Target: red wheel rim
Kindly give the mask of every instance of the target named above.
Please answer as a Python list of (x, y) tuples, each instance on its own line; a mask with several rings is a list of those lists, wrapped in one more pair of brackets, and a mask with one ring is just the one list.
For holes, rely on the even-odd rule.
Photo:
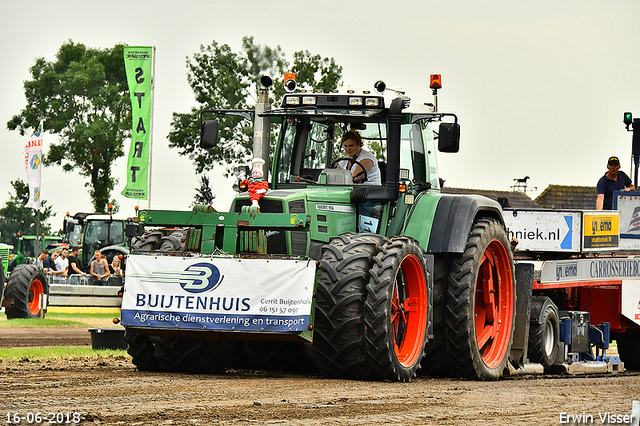
[(29, 291), (29, 302), (28, 307), (31, 314), (35, 315), (39, 313), (40, 309), (40, 303), (41, 297), (44, 293), (43, 286), (42, 282), (39, 279), (35, 279), (31, 284)]
[(403, 259), (395, 280), (394, 285), (390, 311), (391, 327), (395, 354), (400, 364), (406, 367), (412, 366), (419, 358), (421, 354), (426, 331), (427, 295), (424, 273), (420, 260), (415, 255), (409, 255)]
[(514, 308), (513, 285), (510, 260), (507, 250), (501, 241), (494, 239), (489, 244), (481, 259), (476, 286), (475, 301), (475, 329), (478, 348), (484, 362), (489, 368), (497, 368), (504, 358), (509, 345), (511, 334)]

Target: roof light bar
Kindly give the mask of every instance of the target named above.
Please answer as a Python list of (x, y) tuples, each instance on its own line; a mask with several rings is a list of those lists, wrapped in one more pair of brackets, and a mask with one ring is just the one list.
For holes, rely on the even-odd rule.
[(300, 105), (300, 97), (296, 96), (287, 96), (285, 99), (286, 106), (287, 105)]

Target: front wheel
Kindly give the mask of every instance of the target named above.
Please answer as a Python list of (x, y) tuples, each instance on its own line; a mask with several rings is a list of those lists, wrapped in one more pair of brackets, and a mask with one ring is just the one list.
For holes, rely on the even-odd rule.
[(415, 240), (405, 237), (395, 237), (384, 244), (374, 260), (367, 289), (367, 298), (365, 302), (365, 317), (367, 344), (367, 351), (374, 374), (383, 379), (394, 381), (407, 382), (414, 377), (422, 359), (427, 338), (428, 316), (428, 293), (423, 250)]
[(475, 223), (469, 235), (463, 254), (451, 262), (448, 288), (446, 317), (447, 337), (452, 364), (462, 376), (483, 380), (496, 380), (502, 377), (507, 363), (512, 341), (515, 313), (515, 285), (513, 260), (506, 232), (502, 225), (493, 219), (485, 218)]
[(559, 317), (557, 308), (553, 302), (547, 297), (534, 297), (532, 301), (533, 305), (531, 311), (532, 313), (540, 314), (536, 321), (532, 321), (530, 324), (528, 348), (528, 355), (530, 362), (536, 362), (541, 364), (546, 370), (553, 364), (557, 356), (559, 348)]
[(131, 356), (133, 364), (137, 367), (139, 371), (159, 371), (158, 363), (153, 356), (154, 350), (154, 345), (149, 336), (143, 335), (131, 328), (125, 328), (125, 332), (124, 341), (128, 344), (127, 351), (130, 356)]
[(6, 314), (8, 319), (19, 318), (39, 318), (41, 314), (46, 313), (46, 309), (41, 313), (41, 300), (44, 294), (48, 294), (48, 286), (44, 272), (42, 269), (34, 265), (26, 264), (22, 264), (17, 266), (11, 274), (7, 283), (5, 294), (5, 299), (9, 300), (13, 298), (13, 306), (6, 308)]
[(204, 338), (170, 337), (161, 337), (155, 336), (150, 338), (154, 345), (154, 351), (153, 355), (162, 371), (170, 371), (192, 373), (219, 374), (224, 372), (226, 368), (230, 368), (241, 354), (242, 341), (236, 340), (218, 340), (214, 341)]
[(318, 273), (316, 293), (316, 300), (313, 348), (318, 369), (324, 374), (334, 377), (358, 379), (369, 378), (370, 370), (367, 358), (363, 308), (372, 260), (384, 238), (375, 234), (344, 234), (331, 238), (329, 244), (323, 246)]

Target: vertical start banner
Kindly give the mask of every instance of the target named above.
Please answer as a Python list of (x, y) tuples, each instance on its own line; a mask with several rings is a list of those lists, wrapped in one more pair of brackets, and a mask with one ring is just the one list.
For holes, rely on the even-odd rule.
[(25, 167), (28, 179), (29, 189), (29, 200), (25, 206), (34, 209), (40, 209), (41, 203), (41, 172), (42, 168), (43, 130), (43, 121), (41, 118), (39, 125), (36, 129), (24, 148)]
[(129, 198), (138, 199), (148, 199), (149, 191), (150, 148), (151, 138), (152, 96), (153, 47), (124, 46), (124, 57), (125, 67), (132, 106), (132, 133), (127, 165), (127, 184), (121, 195)]

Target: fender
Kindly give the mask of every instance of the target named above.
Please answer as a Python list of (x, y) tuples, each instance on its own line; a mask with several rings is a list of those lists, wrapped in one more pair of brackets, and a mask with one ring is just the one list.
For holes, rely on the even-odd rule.
[(427, 251), (431, 253), (463, 253), (472, 226), (475, 220), (480, 217), (490, 217), (496, 219), (504, 226), (501, 206), (497, 202), (483, 196), (477, 195), (455, 194), (442, 194), (438, 202), (434, 218)]
[[(113, 245), (109, 246), (107, 246), (99, 249), (102, 252), (117, 252), (120, 254), (125, 255), (125, 256), (129, 254), (129, 249), (125, 247)], [(87, 264), (88, 266), (89, 268), (92, 261), (95, 260), (95, 254), (93, 254), (91, 258), (89, 260)]]
[(129, 252), (128, 248), (120, 246), (114, 245), (110, 245), (112, 246), (107, 246), (100, 249), (100, 251), (116, 251), (122, 254), (127, 255), (129, 254)]

